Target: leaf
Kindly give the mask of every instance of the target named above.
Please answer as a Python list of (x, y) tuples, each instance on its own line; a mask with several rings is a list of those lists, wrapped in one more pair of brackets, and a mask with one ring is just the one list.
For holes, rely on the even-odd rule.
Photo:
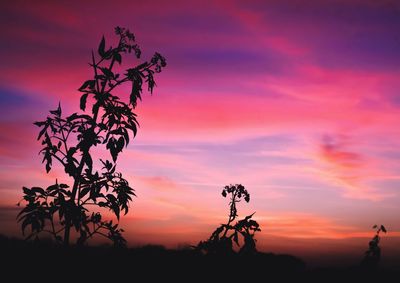
[(155, 81), (154, 80), (153, 73), (152, 71), (148, 71), (147, 79), (146, 80), (148, 84), (148, 90), (152, 95), (153, 91), (153, 90), (156, 85)]
[(81, 198), (83, 198), (88, 192), (89, 194), (89, 192), (91, 188), (89, 186), (84, 188), (83, 188), (80, 193), (79, 196)]
[(109, 149), (111, 155), (114, 163), (115, 162), (116, 162), (118, 156), (118, 152), (119, 153), (117, 149), (116, 140), (114, 138), (110, 138), (106, 146), (107, 149)]
[(227, 194), (225, 190), (222, 191), (222, 196), (225, 197), (227, 196)]
[(79, 115), (77, 113), (73, 113), (73, 114), (67, 117), (66, 120), (69, 122), (79, 119), (87, 120), (84, 122), (90, 122), (92, 119), (92, 117), (88, 115), (83, 114)]
[(119, 205), (113, 205), (111, 208), (114, 213), (116, 216), (119, 221), (120, 215), (120, 210), (118, 206)]
[(45, 192), (42, 188), (38, 187), (32, 187), (31, 191), (35, 193), (38, 193), (42, 195), (45, 195)]
[(89, 89), (94, 89), (95, 83), (95, 81), (93, 80), (87, 80), (87, 82), (86, 80), (78, 90), (81, 91), (83, 91), (89, 87)]
[(34, 195), (29, 188), (25, 187), (23, 187), (23, 191), (25, 195), (32, 195), (30, 196)]
[(107, 203), (105, 202), (99, 201), (101, 202), (96, 203), (99, 205), (97, 206), (103, 207), (107, 207)]
[(122, 57), (120, 53), (115, 53), (114, 56), (114, 60), (120, 64), (122, 63)]
[(80, 110), (81, 108), (84, 112), (85, 111), (87, 98), (88, 97), (88, 93), (86, 93), (82, 95), (80, 99)]
[(130, 103), (133, 107), (134, 108), (136, 107), (137, 99), (141, 100), (142, 85), (143, 81), (142, 79), (143, 73), (139, 71), (138, 66), (137, 68), (129, 69), (127, 74), (128, 78), (132, 81), (132, 88), (130, 96)]
[(84, 162), (85, 162), (89, 170), (89, 172), (92, 172), (93, 163), (91, 155), (87, 153), (85, 153), (83, 159), (84, 157)]
[(387, 230), (386, 229), (382, 224), (380, 229), (385, 233), (387, 233)]
[(46, 131), (47, 130), (47, 126), (46, 126), (44, 127), (43, 127), (39, 133), (37, 140), (39, 140), (43, 135)]
[(49, 188), (48, 186), (46, 190), (49, 192), (54, 191), (58, 191), (59, 187), (59, 185), (57, 184), (53, 184), (55, 185), (50, 185)]
[(45, 165), (46, 169), (46, 173), (50, 173), (49, 172), (51, 169), (52, 161), (51, 163), (51, 158), (49, 159), (47, 159), (46, 166)]
[(372, 227), (374, 229), (378, 227), (376, 224)]
[(104, 57), (105, 53), (105, 39), (103, 35), (102, 38), (98, 48), (98, 52), (101, 57)]
[(127, 147), (129, 143), (129, 136), (128, 132), (126, 128), (122, 128), (123, 138), (124, 136), (125, 142), (125, 147)]
[(121, 152), (125, 144), (124, 138), (122, 136), (120, 137), (119, 138), (117, 142), (117, 148), (118, 152)]
[(62, 112), (60, 103), (59, 101), (58, 108), (55, 110), (51, 110), (50, 113), (55, 115), (59, 117), (61, 116)]
[(39, 127), (40, 127), (46, 124), (46, 122), (37, 122), (39, 121), (33, 123), (33, 124)]
[(114, 74), (110, 69), (102, 67), (100, 67), (100, 69), (106, 77), (113, 78), (114, 78)]

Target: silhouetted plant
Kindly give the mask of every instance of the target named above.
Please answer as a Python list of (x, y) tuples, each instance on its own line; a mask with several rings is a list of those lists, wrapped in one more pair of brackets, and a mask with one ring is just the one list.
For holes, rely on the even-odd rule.
[(230, 196), (230, 211), (228, 221), (226, 224), (221, 224), (212, 234), (208, 240), (200, 242), (195, 248), (199, 251), (209, 254), (229, 254), (234, 253), (233, 242), (235, 242), (238, 247), (240, 247), (239, 238), (242, 237), (243, 243), (239, 251), (240, 254), (252, 254), (257, 252), (256, 247), (256, 241), (253, 237), (257, 231), (261, 231), (257, 222), (251, 219), (254, 214), (249, 215), (233, 224), (233, 223), (238, 216), (237, 211), (236, 204), (243, 199), (248, 203), (250, 200), (250, 195), (243, 185), (239, 184), (234, 185), (225, 186), (222, 192), (222, 196), (225, 197)]
[[(115, 69), (116, 63), (121, 64), (123, 55), (133, 52), (136, 58), (140, 59), (141, 51), (135, 40), (134, 34), (127, 29), (116, 27), (115, 32), (119, 39), (117, 46), (106, 48), (104, 35), (101, 40), (98, 49), (98, 60), (92, 51), (91, 65), (93, 72), (93, 78), (86, 80), (78, 90), (82, 93), (80, 100), (80, 107), (84, 112), (88, 105), (92, 106), (89, 114), (74, 114), (63, 118), (60, 103), (56, 110), (52, 110), (46, 120), (33, 123), (41, 128), (38, 138), (42, 140), (42, 152), (47, 173), (52, 169), (54, 159), (62, 165), (66, 174), (73, 178), (72, 186), (56, 183), (44, 189), (39, 187), (23, 188), (23, 200), (27, 204), (18, 215), (18, 220), (21, 224), (23, 233), (30, 227), (27, 239), (45, 232), (53, 236), (56, 241), (66, 245), (70, 244), (71, 227), (75, 228), (77, 236), (76, 243), (80, 245), (85, 243), (96, 234), (101, 235), (113, 241), (114, 245), (125, 245), (126, 241), (122, 236), (123, 229), (118, 228), (118, 223), (103, 220), (101, 212), (92, 212), (89, 207), (101, 207), (109, 209), (119, 221), (121, 212), (127, 213), (129, 205), (135, 195), (134, 190), (116, 169), (118, 156), (130, 141), (130, 133), (136, 136), (138, 124), (134, 110), (141, 97), (143, 85), (147, 84), (148, 91), (152, 93), (155, 86), (154, 74), (159, 73), (166, 64), (165, 58), (156, 52), (151, 60), (139, 64), (119, 74)], [(100, 160), (103, 166), (101, 170), (95, 170), (91, 153), (92, 146), (105, 145), (111, 156), (111, 160)], [(121, 101), (119, 97), (111, 93), (118, 87), (127, 82), (131, 83), (131, 91), (128, 103)]]
[(374, 224), (373, 229), (377, 229), (376, 233), (372, 239), (369, 243), (369, 247), (365, 254), (362, 264), (365, 267), (374, 269), (377, 268), (381, 257), (381, 250), (379, 246), (380, 241), (381, 237), (380, 236), (380, 232), (382, 232), (387, 233), (387, 232), (386, 228), (382, 225), (379, 226)]

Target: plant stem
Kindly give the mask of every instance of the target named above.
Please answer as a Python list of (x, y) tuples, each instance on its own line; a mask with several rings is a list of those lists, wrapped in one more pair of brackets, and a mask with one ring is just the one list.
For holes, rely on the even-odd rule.
[[(83, 154), (78, 166), (76, 175), (74, 177), (74, 183), (70, 200), (71, 204), (75, 206), (75, 201), (78, 192), (78, 198), (77, 203), (79, 207), (80, 198), (79, 186), (83, 168), (85, 164), (85, 158), (86, 154), (89, 154), (89, 151), (92, 145), (90, 144), (87, 149)], [(66, 214), (65, 221), (64, 245), (69, 246), (70, 238), (71, 219), (69, 219), (68, 214)], [(93, 132), (93, 135), (97, 125), (97, 121), (99, 109), (99, 106), (93, 105), (93, 120), (92, 118), (93, 124), (89, 130)], [(97, 76), (97, 64), (95, 63), (93, 51), (92, 53), (93, 67), (95, 76), (96, 86), (99, 87), (99, 84)], [(99, 94), (100, 96), (104, 95), (104, 90), (108, 80), (106, 80), (103, 85)], [(109, 69), (110, 71), (114, 64), (115, 60), (113, 57), (110, 64)]]

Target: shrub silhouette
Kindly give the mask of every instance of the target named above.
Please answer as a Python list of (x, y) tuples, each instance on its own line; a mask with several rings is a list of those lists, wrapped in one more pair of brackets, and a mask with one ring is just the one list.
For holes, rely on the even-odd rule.
[(362, 266), (371, 269), (376, 269), (378, 266), (381, 256), (381, 250), (379, 246), (380, 241), (381, 237), (380, 236), (380, 232), (388, 233), (386, 229), (382, 224), (379, 228), (378, 225), (374, 225), (372, 229), (377, 229), (376, 232), (375, 236), (373, 237), (369, 243), (369, 247), (367, 251), (366, 250), (364, 258), (362, 261)]
[(232, 224), (238, 216), (237, 211), (236, 204), (243, 199), (248, 203), (250, 200), (250, 195), (243, 185), (240, 184), (225, 186), (222, 192), (222, 196), (225, 197), (230, 196), (230, 211), (228, 221), (226, 224), (221, 224), (212, 234), (208, 240), (200, 242), (195, 248), (197, 250), (209, 254), (234, 254), (233, 241), (240, 248), (239, 237), (242, 237), (243, 243), (239, 251), (240, 254), (252, 254), (257, 252), (256, 247), (256, 241), (253, 237), (257, 231), (261, 231), (257, 222), (251, 219), (254, 213), (245, 217), (244, 219), (239, 220), (234, 224)]
[[(135, 40), (134, 34), (127, 29), (116, 27), (115, 33), (119, 39), (117, 46), (106, 48), (104, 35), (99, 43), (97, 60), (92, 50), (91, 66), (93, 70), (93, 78), (85, 81), (79, 89), (82, 94), (80, 101), (80, 109), (84, 111), (90, 104), (91, 112), (84, 114), (75, 113), (63, 118), (60, 103), (56, 110), (52, 110), (46, 120), (33, 123), (41, 129), (38, 138), (43, 144), (42, 152), (47, 174), (51, 169), (54, 161), (60, 163), (66, 172), (73, 180), (72, 186), (56, 182), (45, 189), (39, 187), (23, 188), (23, 201), (26, 205), (16, 217), (21, 224), (23, 235), (30, 226), (27, 239), (46, 233), (50, 234), (57, 242), (69, 245), (71, 241), (71, 228), (76, 229), (76, 244), (81, 245), (97, 234), (109, 239), (116, 245), (125, 245), (126, 242), (122, 235), (123, 229), (118, 228), (118, 223), (103, 220), (100, 212), (93, 212), (98, 207), (109, 209), (119, 221), (121, 212), (126, 214), (133, 196), (135, 196), (134, 190), (116, 169), (118, 156), (130, 141), (130, 135), (136, 136), (138, 123), (134, 110), (141, 97), (143, 85), (147, 85), (148, 92), (152, 93), (155, 86), (154, 74), (159, 73), (166, 64), (165, 58), (156, 52), (150, 60), (139, 64), (121, 73), (115, 70), (116, 63), (121, 65), (123, 55), (134, 52), (136, 59), (140, 59), (141, 51)], [(96, 171), (90, 149), (104, 144), (111, 156), (111, 160), (100, 160), (103, 167)], [(125, 83), (132, 83), (129, 103), (124, 102), (112, 92)]]

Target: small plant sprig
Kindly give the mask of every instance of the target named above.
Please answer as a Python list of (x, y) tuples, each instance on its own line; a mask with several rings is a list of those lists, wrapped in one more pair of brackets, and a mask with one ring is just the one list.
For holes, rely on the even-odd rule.
[(230, 203), (229, 201), (230, 211), (227, 224), (222, 224), (213, 232), (208, 240), (200, 242), (194, 249), (207, 254), (230, 254), (235, 253), (233, 247), (233, 241), (239, 248), (240, 246), (239, 238), (242, 237), (243, 241), (243, 244), (239, 251), (240, 254), (253, 254), (257, 252), (256, 247), (256, 241), (254, 238), (256, 232), (261, 230), (259, 224), (254, 220), (252, 218), (254, 214), (249, 215), (233, 224), (233, 223), (238, 216), (237, 211), (236, 204), (243, 199), (248, 203), (250, 200), (250, 195), (243, 185), (240, 184), (225, 186), (222, 192), (222, 196), (225, 197), (230, 196)]

